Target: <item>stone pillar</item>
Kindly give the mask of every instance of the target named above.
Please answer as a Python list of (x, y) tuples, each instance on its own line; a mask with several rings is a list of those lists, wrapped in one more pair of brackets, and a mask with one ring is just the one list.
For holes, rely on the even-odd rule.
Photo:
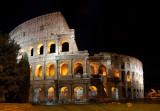
[(74, 60), (70, 59), (70, 68), (71, 72), (70, 70), (71, 73), (69, 74), (71, 74), (75, 73), (73, 71), (73, 61)]
[(103, 100), (102, 101), (103, 89), (103, 85), (101, 85), (100, 84), (99, 89), (98, 93), (99, 91), (98, 98), (98, 102), (102, 102)]
[(58, 63), (57, 65), (58, 61), (57, 63), (58, 60), (56, 60), (56, 63), (54, 65), (55, 69), (54, 67), (55, 71), (55, 75), (54, 73), (55, 79), (57, 79), (58, 73), (58, 65), (57, 67)]
[(45, 62), (43, 62), (42, 67), (42, 80), (44, 80), (46, 72), (46, 67)]
[(86, 74), (87, 72), (87, 62), (86, 58), (84, 62), (83, 73)]
[(58, 93), (59, 91), (58, 87), (56, 85), (54, 93), (54, 103), (58, 103), (59, 97)]
[(59, 55), (60, 47), (60, 40), (59, 36), (56, 40), (56, 52), (55, 50), (56, 55)]
[(37, 55), (37, 46), (39, 45), (35, 44), (33, 47), (33, 57), (36, 57)]
[(83, 91), (83, 100), (84, 102), (88, 102), (88, 84), (85, 84), (83, 88), (84, 88)]
[(68, 102), (71, 103), (72, 103), (72, 95), (73, 93), (72, 88), (72, 84), (69, 84), (68, 91)]
[(69, 60), (68, 65), (68, 74), (72, 74), (72, 60)]
[(43, 103), (45, 103), (45, 92), (44, 87), (41, 92), (42, 96), (41, 101)]

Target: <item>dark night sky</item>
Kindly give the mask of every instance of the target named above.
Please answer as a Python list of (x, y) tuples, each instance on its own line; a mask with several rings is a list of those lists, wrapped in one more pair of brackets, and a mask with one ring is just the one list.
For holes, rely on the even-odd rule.
[(144, 76), (145, 88), (146, 92), (149, 88), (156, 88), (160, 89), (160, 75), (159, 71), (160, 67), (160, 61), (159, 59), (160, 55), (159, 44), (160, 40), (158, 39), (159, 35), (158, 31), (159, 21), (158, 15), (159, 15), (158, 9), (156, 5), (151, 3), (131, 1), (129, 2), (117, 2), (115, 3), (105, 2), (101, 0), (40, 0), (0, 0), (0, 30), (4, 33), (8, 33), (14, 28), (18, 25), (28, 20), (41, 15), (54, 12), (59, 11), (63, 14), (70, 28), (75, 29), (76, 40), (79, 50), (88, 50), (90, 54), (97, 53), (101, 51), (110, 52), (120, 53), (136, 57), (143, 62), (144, 68)]

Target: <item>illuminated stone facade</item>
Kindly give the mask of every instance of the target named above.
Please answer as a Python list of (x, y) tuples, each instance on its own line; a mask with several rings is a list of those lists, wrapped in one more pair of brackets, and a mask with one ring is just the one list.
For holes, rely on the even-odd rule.
[(29, 102), (39, 102), (46, 103), (44, 102), (63, 103), (86, 102), (94, 101), (101, 102), (112, 99), (122, 99), (131, 98), (129, 99), (144, 98), (143, 72), (143, 67), (141, 62), (136, 58), (124, 55), (106, 52), (97, 54), (93, 56), (89, 56), (88, 51), (79, 51), (76, 44), (74, 30), (69, 28), (63, 16), (60, 12), (56, 12), (37, 17), (27, 21), (18, 26), (13, 30), (10, 33), (11, 38), (15, 40), (21, 46), (21, 50), (18, 59), (20, 59), (23, 52), (27, 52), (29, 57), (31, 82)]

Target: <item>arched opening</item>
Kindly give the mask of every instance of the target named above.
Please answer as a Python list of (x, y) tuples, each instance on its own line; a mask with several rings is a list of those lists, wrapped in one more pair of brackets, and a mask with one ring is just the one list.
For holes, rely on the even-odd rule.
[(136, 74), (136, 81), (138, 81), (138, 71)]
[(30, 65), (30, 79), (32, 76), (32, 67)]
[(48, 53), (55, 53), (55, 47), (56, 49), (55, 44), (54, 42), (50, 42), (48, 45), (47, 49)]
[(131, 88), (128, 88), (128, 98), (131, 98)]
[(61, 42), (61, 45), (60, 50), (61, 48), (60, 52), (68, 52), (69, 50), (69, 42), (65, 40)]
[(125, 82), (125, 71), (122, 71), (121, 74), (122, 78), (122, 82)]
[(118, 100), (119, 99), (118, 88), (116, 88), (112, 87), (111, 90), (112, 94), (112, 98), (116, 100)]
[(140, 88), (139, 98), (141, 98), (141, 90)]
[(114, 76), (119, 78), (119, 71), (120, 70), (116, 69), (114, 71)]
[(42, 77), (42, 66), (40, 64), (36, 66), (35, 71), (35, 77)]
[(97, 102), (97, 88), (94, 86), (90, 86), (88, 92), (89, 97), (89, 101), (95, 102), (96, 100)]
[(42, 101), (42, 92), (41, 88), (36, 88), (34, 91), (34, 102), (37, 103), (41, 103)]
[(133, 98), (136, 99), (136, 90), (134, 88), (133, 93)]
[(49, 63), (46, 68), (46, 74), (47, 78), (49, 76), (54, 76), (55, 71), (54, 66), (52, 63)]
[(44, 50), (43, 44), (39, 44), (37, 48), (37, 55), (42, 55), (43, 53), (43, 48)]
[(139, 98), (139, 90), (137, 88), (137, 98)]
[(106, 70), (106, 67), (103, 65), (102, 65), (99, 67), (98, 74), (103, 74), (104, 77), (107, 73)]
[(33, 46), (30, 46), (28, 50), (29, 56), (33, 56)]
[(131, 82), (130, 71), (128, 71), (127, 74), (127, 82)]
[(67, 87), (63, 87), (59, 89), (59, 102), (62, 103), (68, 103), (68, 88)]
[(83, 101), (83, 88), (80, 86), (76, 86), (78, 87), (74, 88), (74, 100), (77, 101)]
[(53, 103), (54, 103), (54, 89), (55, 88), (52, 87), (48, 88), (46, 94), (47, 92), (46, 97), (46, 102)]
[(59, 69), (60, 75), (68, 75), (68, 64), (64, 62), (60, 64), (60, 71)]
[(83, 64), (80, 62), (76, 62), (74, 65), (74, 66), (73, 70), (74, 74), (83, 74)]

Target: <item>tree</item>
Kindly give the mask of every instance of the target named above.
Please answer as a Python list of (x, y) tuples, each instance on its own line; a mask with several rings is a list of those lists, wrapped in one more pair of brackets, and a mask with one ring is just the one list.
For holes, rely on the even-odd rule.
[(14, 100), (15, 96), (15, 95), (18, 91), (19, 89), (19, 85), (17, 81), (21, 81), (21, 79), (19, 77), (19, 71), (17, 67), (18, 63), (17, 65), (17, 58), (18, 52), (20, 48), (19, 45), (16, 44), (14, 40), (10, 40), (10, 38), (9, 36), (5, 34), (6, 35), (2, 35), (0, 32), (0, 96), (6, 97), (5, 98), (7, 102), (12, 102)]
[(24, 52), (22, 56), (22, 58), (19, 63), (18, 66), (20, 72), (23, 77), (23, 81), (20, 88), (22, 90), (19, 91), (18, 98), (17, 99), (24, 103), (24, 102), (28, 102), (29, 95), (30, 81), (30, 67), (28, 59), (28, 56), (26, 52)]
[(26, 102), (28, 101), (30, 82), (30, 71), (28, 59), (27, 53), (23, 53), (23, 54), (22, 58), (18, 64), (17, 59), (17, 58), (20, 47), (18, 44), (16, 44), (14, 40), (11, 40), (9, 36), (0, 34), (0, 98), (3, 97), (5, 98), (5, 102)]

